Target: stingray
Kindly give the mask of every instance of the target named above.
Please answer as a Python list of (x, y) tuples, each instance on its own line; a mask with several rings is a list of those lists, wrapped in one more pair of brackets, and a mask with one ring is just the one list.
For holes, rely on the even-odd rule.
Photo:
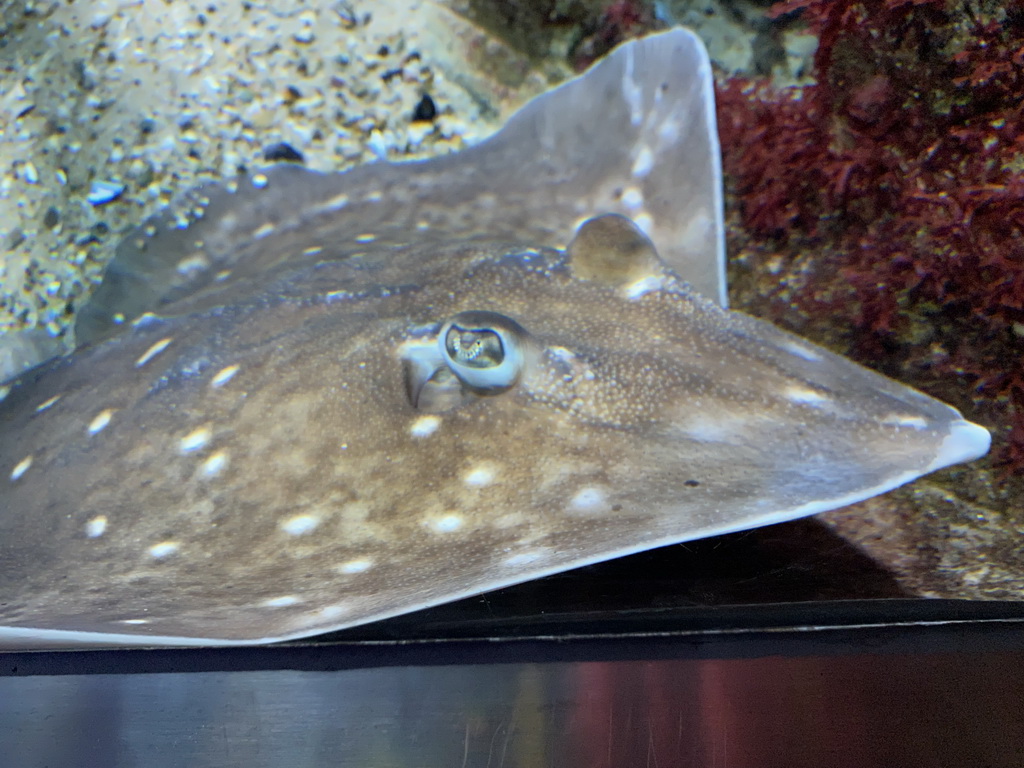
[(489, 140), (454, 155), (422, 162), (373, 164), (329, 175), (285, 165), (191, 194), (184, 209), (159, 215), (126, 238), (77, 324), (80, 349), (11, 381), (0, 406), (0, 640), (5, 645), (229, 645), (293, 639), (369, 622), (650, 548), (785, 521), (850, 504), (988, 451), (990, 435), (945, 404), (725, 305), (722, 191), (710, 63), (694, 34), (678, 29), (624, 45), (584, 75), (531, 101)]

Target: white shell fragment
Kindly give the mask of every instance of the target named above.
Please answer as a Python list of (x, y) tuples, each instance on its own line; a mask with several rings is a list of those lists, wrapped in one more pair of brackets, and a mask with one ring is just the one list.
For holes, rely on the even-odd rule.
[(113, 201), (122, 195), (126, 188), (124, 184), (113, 182), (97, 180), (92, 182), (87, 198), (88, 202), (94, 206), (99, 206)]

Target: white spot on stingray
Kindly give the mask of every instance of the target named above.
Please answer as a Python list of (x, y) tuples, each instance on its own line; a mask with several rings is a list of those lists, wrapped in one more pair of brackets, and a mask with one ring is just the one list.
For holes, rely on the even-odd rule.
[(519, 567), (533, 564), (547, 559), (550, 555), (549, 549), (534, 549), (517, 553), (506, 558), (503, 562), (504, 565), (511, 567)]
[(265, 607), (275, 608), (292, 606), (300, 602), (300, 599), (294, 595), (287, 595), (269, 599), (262, 602), (261, 605)]
[(13, 469), (10, 475), (10, 480), (15, 481), (19, 480), (31, 466), (33, 462), (33, 455), (28, 455), (21, 460)]
[(906, 427), (911, 427), (918, 430), (928, 427), (928, 421), (921, 416), (892, 413), (882, 418), (881, 423), (889, 426)]
[(379, 190), (375, 190), (375, 191), (368, 193), (365, 198), (365, 202), (371, 202), (375, 203), (383, 200), (383, 192)]
[(281, 530), (290, 535), (295, 536), (303, 535), (311, 532), (317, 528), (320, 522), (318, 517), (311, 515), (298, 515), (282, 522), (280, 525)]
[[(151, 312), (146, 312), (133, 320), (131, 324), (135, 328), (139, 328), (144, 327), (159, 321), (162, 318)], [(180, 269), (180, 263), (179, 265), (179, 271)]]
[(318, 254), (323, 251), (323, 246), (309, 246), (311, 247), (304, 248), (302, 252), (303, 255), (314, 255)]
[(622, 203), (628, 208), (631, 214), (639, 212), (643, 208), (644, 202), (643, 192), (639, 188), (633, 187), (629, 187), (624, 190), (621, 199)]
[(622, 83), (623, 97), (630, 109), (630, 118), (632, 126), (639, 126), (642, 122), (644, 114), (642, 92), (634, 77), (634, 51), (631, 47), (626, 52), (626, 65)]
[(460, 514), (453, 513), (443, 515), (428, 519), (425, 524), (433, 531), (439, 533), (449, 533), (454, 532), (463, 527), (465, 520)]
[(466, 485), (472, 487), (484, 487), (492, 483), (496, 475), (495, 469), (490, 464), (483, 464), (473, 468), (464, 475), (463, 480)]
[(820, 354), (810, 348), (796, 342), (788, 341), (781, 344), (782, 348), (803, 359), (810, 361), (818, 361), (822, 359)]
[(644, 178), (649, 175), (654, 165), (654, 156), (650, 148), (645, 146), (640, 148), (635, 159), (632, 169), (632, 175), (637, 178)]
[(11, 388), (9, 385), (0, 386), (0, 403), (10, 394)]
[(105, 409), (95, 416), (89, 424), (87, 428), (87, 433), (91, 436), (97, 434), (108, 426), (114, 413), (114, 409)]
[(340, 604), (336, 604), (323, 607), (314, 612), (314, 615), (324, 620), (332, 620), (340, 617), (350, 612), (351, 608), (348, 606)]
[(145, 352), (138, 358), (135, 364), (136, 367), (141, 367), (150, 361), (154, 357), (166, 349), (171, 343), (173, 339), (169, 337), (161, 340), (155, 343)]
[(505, 530), (530, 524), (527, 516), (521, 512), (510, 512), (505, 514), (500, 515), (489, 520), (490, 524), (496, 529), (501, 530)]
[(119, 623), (130, 625), (144, 625), (149, 623), (149, 619), (127, 619), (125, 620), (121, 620)]
[(215, 388), (219, 388), (227, 383), (237, 374), (240, 369), (240, 365), (234, 364), (221, 369), (220, 371), (215, 374), (211, 380), (211, 386)]
[(154, 545), (150, 546), (148, 550), (150, 555), (154, 558), (161, 559), (171, 555), (177, 552), (179, 548), (179, 544), (174, 541), (165, 541)]
[(570, 506), (573, 510), (585, 512), (597, 511), (604, 508), (607, 502), (607, 495), (604, 490), (594, 487), (584, 487), (575, 494), (570, 502)]
[(209, 427), (204, 426), (194, 430), (179, 440), (179, 451), (183, 454), (194, 452), (206, 446), (210, 441), (212, 434)]
[(634, 222), (643, 233), (649, 237), (653, 236), (652, 235), (654, 224), (652, 216), (645, 212), (644, 213), (640, 213), (632, 217)]
[(226, 451), (220, 450), (209, 456), (202, 464), (200, 470), (205, 479), (209, 479), (217, 476), (226, 468), (229, 462), (229, 458)]
[(702, 442), (714, 443), (736, 441), (744, 439), (743, 427), (743, 420), (738, 417), (731, 417), (720, 415), (713, 418), (704, 414), (699, 414), (687, 420), (683, 425), (683, 429), (686, 435), (692, 439)]
[(786, 388), (783, 393), (784, 397), (794, 403), (812, 405), (817, 405), (827, 402), (831, 399), (826, 395), (807, 387), (794, 385)]
[(46, 410), (51, 407), (60, 399), (62, 395), (58, 394), (50, 398), (39, 404), (36, 408), (36, 412), (41, 412)]
[(409, 429), (410, 435), (416, 438), (424, 438), (430, 436), (437, 430), (441, 423), (441, 417), (434, 415), (424, 415), (413, 421)]
[(259, 173), (253, 175), (251, 182), (253, 187), (259, 189), (265, 188), (269, 181), (268, 177), (265, 174)]
[(358, 243), (369, 243), (375, 241), (378, 235), (371, 233), (364, 233), (355, 236), (354, 240)]
[(662, 143), (667, 144), (674, 144), (680, 139), (680, 124), (678, 120), (671, 119), (667, 119), (658, 127), (658, 136)]
[(368, 570), (373, 566), (374, 562), (372, 558), (357, 558), (341, 564), (336, 569), (339, 573), (348, 575), (362, 573)]
[(627, 299), (631, 300), (635, 300), (649, 293), (663, 289), (665, 285), (665, 279), (664, 275), (649, 275), (624, 286), (623, 290)]
[(276, 227), (273, 223), (267, 222), (258, 227), (252, 234), (253, 239), (261, 239), (271, 234), (275, 231)]
[[(209, 268), (210, 264), (207, 258), (199, 253), (180, 260), (176, 266), (176, 270), (179, 274), (186, 275), (199, 272)], [(147, 324), (149, 320), (156, 317), (150, 313), (145, 313), (151, 317), (144, 321), (142, 316), (132, 323), (134, 327)], [(143, 322), (139, 323), (140, 319)]]
[(90, 538), (96, 538), (103, 535), (107, 528), (108, 520), (105, 515), (98, 515), (87, 522), (85, 528), (86, 535)]
[(349, 196), (346, 194), (340, 194), (330, 199), (318, 206), (317, 210), (322, 211), (333, 211), (342, 209), (348, 205), (349, 201)]

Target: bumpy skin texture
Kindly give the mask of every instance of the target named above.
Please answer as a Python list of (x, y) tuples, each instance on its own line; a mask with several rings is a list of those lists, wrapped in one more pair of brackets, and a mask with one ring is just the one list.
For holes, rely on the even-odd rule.
[[(578, 191), (560, 148), (587, 132), (561, 99), (542, 101), (509, 134), (533, 139), (513, 153), (507, 134), (458, 157), (407, 166), (371, 165), (350, 174), (326, 176), (279, 167), (236, 193), (210, 192), (204, 218), (181, 230), (158, 220), (131, 237), (80, 331), (93, 344), (23, 378), (0, 404), (0, 641), (203, 643), (270, 641), (357, 624), (658, 545), (802, 516), (862, 499), (984, 450), (981, 435), (948, 406), (692, 292), (628, 220), (616, 216), (586, 223), (568, 252), (548, 246), (559, 237), (547, 223), (599, 213), (580, 201), (613, 198), (623, 166), (634, 191), (621, 204), (657, 235), (687, 223), (670, 249), (674, 260), (703, 253), (704, 278), (714, 287), (721, 231), (716, 197), (704, 178), (677, 187), (684, 211), (664, 225), (655, 214), (672, 201), (658, 197), (687, 157), (678, 147), (699, 147), (695, 165), (709, 168), (708, 139), (684, 140), (694, 126), (674, 125), (669, 95), (709, 91), (666, 86), (661, 73), (639, 80), (640, 65), (696, 51), (694, 39), (680, 30), (623, 50), (574, 87), (618, 88), (620, 115), (606, 99), (607, 120), (634, 141), (608, 160), (607, 178), (589, 169)], [(487, 352), (494, 362), (521, 351), (513, 387), (462, 391), (446, 373), (446, 353), (436, 338), (449, 319), (467, 312), (496, 313), (507, 345)], [(410, 394), (424, 377), (455, 395), (425, 410)], [(136, 320), (104, 341), (119, 313)], [(537, 178), (553, 179), (556, 188), (529, 195)], [(652, 165), (642, 157), (663, 142)]]

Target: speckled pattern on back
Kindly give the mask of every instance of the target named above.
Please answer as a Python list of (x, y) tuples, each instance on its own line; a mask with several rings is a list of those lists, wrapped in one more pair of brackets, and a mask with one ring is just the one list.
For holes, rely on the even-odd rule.
[(200, 189), (193, 218), (158, 217), (126, 239), (81, 323), (90, 345), (14, 383), (0, 403), (0, 644), (231, 644), (299, 637), (385, 617), (656, 546), (800, 517), (858, 501), (987, 450), (988, 435), (950, 407), (783, 331), (721, 306), (723, 231), (710, 65), (696, 36), (679, 29), (624, 46), (584, 76), (530, 102), (496, 137), (458, 154), (415, 164), (370, 164), (341, 175), (284, 166), (243, 178), (234, 190)]

